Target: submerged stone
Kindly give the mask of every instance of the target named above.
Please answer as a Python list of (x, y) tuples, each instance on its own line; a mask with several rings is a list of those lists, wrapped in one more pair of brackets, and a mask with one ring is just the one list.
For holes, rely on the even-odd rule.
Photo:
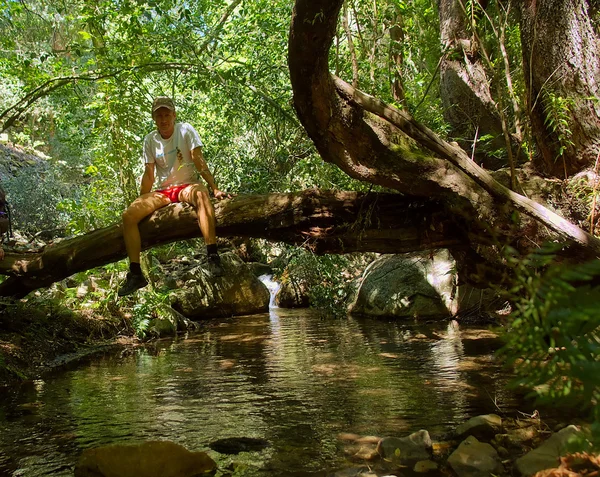
[(261, 451), (271, 445), (269, 441), (260, 438), (238, 437), (228, 438), (220, 439), (209, 444), (209, 448), (222, 454), (237, 454), (241, 452)]
[(195, 477), (213, 475), (216, 470), (216, 463), (204, 452), (191, 452), (181, 445), (168, 441), (150, 441), (137, 445), (117, 444), (84, 450), (74, 472), (74, 477)]
[(392, 462), (404, 465), (411, 463), (415, 463), (422, 460), (427, 460), (431, 457), (432, 442), (428, 431), (421, 430), (408, 436), (400, 438), (394, 437), (388, 437), (381, 440), (378, 446), (378, 451), (381, 457)]

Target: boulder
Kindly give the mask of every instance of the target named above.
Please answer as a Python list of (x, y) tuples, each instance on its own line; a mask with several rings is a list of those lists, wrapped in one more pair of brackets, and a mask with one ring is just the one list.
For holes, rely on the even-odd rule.
[(447, 250), (441, 250), (431, 255), (421, 252), (402, 255), (385, 255), (372, 262), (364, 272), (354, 303), (350, 307), (350, 313), (385, 317), (389, 316), (414, 318), (436, 316), (448, 317), (451, 313), (448, 304), (452, 295), (453, 283), (452, 271), (454, 263)]
[(543, 444), (516, 460), (515, 465), (518, 471), (524, 476), (530, 476), (540, 471), (558, 466), (560, 457), (567, 453), (568, 444), (576, 440), (582, 436), (581, 430), (573, 424), (550, 436)]
[(471, 435), (480, 440), (489, 440), (493, 439), (495, 435), (502, 432), (503, 428), (502, 423), (502, 419), (500, 416), (493, 414), (488, 414), (474, 417), (462, 424), (455, 430), (458, 437), (463, 437)]
[(408, 436), (400, 438), (394, 437), (389, 437), (385, 438), (380, 441), (377, 449), (382, 458), (390, 461), (396, 464), (403, 465), (407, 465), (416, 464), (417, 462), (430, 459), (432, 450), (432, 442), (429, 433), (425, 430), (421, 430)]
[(221, 254), (222, 264), (225, 272), (223, 277), (213, 277), (203, 266), (197, 266), (187, 270), (177, 278), (173, 278), (180, 289), (171, 293), (171, 306), (186, 317), (195, 320), (212, 317), (241, 315), (265, 312), (269, 310), (270, 294), (268, 288), (257, 278), (248, 266), (232, 253)]
[(150, 320), (149, 329), (153, 334), (159, 337), (170, 336), (174, 336), (177, 332), (186, 331), (194, 329), (197, 325), (175, 310), (171, 306), (164, 304), (160, 304), (154, 311), (154, 317)]
[(473, 436), (468, 436), (448, 458), (447, 463), (459, 477), (489, 477), (492, 475), (497, 475), (503, 472), (503, 465), (497, 452), (489, 443), (481, 443)]
[(212, 475), (216, 470), (216, 464), (205, 452), (192, 452), (180, 445), (169, 441), (151, 441), (136, 445), (111, 445), (84, 450), (74, 471), (74, 477), (195, 477), (203, 475)]
[(275, 298), (275, 303), (278, 307), (285, 308), (301, 308), (309, 306), (308, 287), (307, 283), (303, 281), (299, 281), (290, 277), (282, 282), (279, 290)]
[(481, 311), (498, 308), (498, 301), (496, 295), (488, 290), (476, 290), (468, 286), (457, 286), (456, 263), (447, 249), (440, 249), (433, 252), (417, 252), (399, 255), (382, 255), (368, 266), (364, 272), (359, 284), (359, 288), (354, 302), (349, 309), (350, 313), (382, 317), (394, 317), (417, 318), (427, 317), (444, 318), (464, 312), (472, 313), (475, 308)]
[(255, 276), (259, 277), (263, 275), (269, 275), (273, 273), (272, 269), (270, 265), (258, 262), (246, 262), (249, 268), (251, 269)]

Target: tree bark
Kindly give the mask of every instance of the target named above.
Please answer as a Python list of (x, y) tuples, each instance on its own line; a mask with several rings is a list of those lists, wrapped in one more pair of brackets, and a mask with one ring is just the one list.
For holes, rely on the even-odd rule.
[(474, 36), (468, 34), (466, 22), (467, 16), (461, 4), (461, 0), (438, 0), (440, 27), (440, 37), (444, 53), (440, 67), (440, 87), (445, 119), (451, 124), (453, 137), (463, 138), (463, 144), (470, 139), (474, 139), (476, 131), (482, 136), (488, 134), (496, 136), (500, 145), (504, 145), (501, 119), (497, 107), (490, 90), (490, 82), (481, 59), (478, 42)]
[[(414, 200), (395, 194), (386, 194), (308, 190), (300, 193), (241, 196), (215, 204), (218, 237), (255, 237), (309, 247), (316, 253), (347, 253), (357, 251), (368, 252), (398, 253), (444, 247), (461, 248), (465, 242), (452, 220), (445, 215), (439, 203), (432, 200)], [(75, 273), (126, 258), (121, 226), (118, 224), (80, 236), (58, 241), (34, 252), (8, 252), (0, 265), (0, 272), (10, 277), (0, 285), (0, 295), (21, 297), (35, 289), (48, 286)], [(186, 204), (177, 203), (160, 209), (140, 224), (143, 248), (147, 249), (157, 245), (201, 236), (194, 209)]]
[(523, 54), (524, 77), (527, 90), (527, 107), (533, 134), (539, 153), (536, 164), (541, 170), (562, 178), (593, 166), (599, 153), (600, 141), (600, 105), (599, 101), (600, 69), (599, 44), (589, 13), (589, 3), (585, 0), (548, 0), (544, 1), (524, 0), (520, 3), (521, 13), (521, 39)]

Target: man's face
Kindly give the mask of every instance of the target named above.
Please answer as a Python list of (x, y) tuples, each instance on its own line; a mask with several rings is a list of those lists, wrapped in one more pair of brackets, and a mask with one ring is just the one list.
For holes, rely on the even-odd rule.
[(174, 126), (176, 118), (176, 113), (173, 111), (165, 107), (161, 107), (153, 113), (152, 117), (156, 125), (159, 132), (164, 139), (168, 139), (173, 134), (174, 130)]

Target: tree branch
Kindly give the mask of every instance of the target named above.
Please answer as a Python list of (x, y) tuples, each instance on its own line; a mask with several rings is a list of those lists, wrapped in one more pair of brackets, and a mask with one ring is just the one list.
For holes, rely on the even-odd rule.
[(339, 78), (334, 78), (335, 85), (339, 93), (353, 103), (370, 112), (388, 121), (425, 147), (447, 160), (466, 174), (492, 196), (504, 202), (509, 202), (518, 210), (547, 226), (562, 237), (594, 251), (595, 255), (600, 256), (600, 240), (584, 231), (570, 222), (540, 204), (513, 191), (500, 184), (486, 171), (469, 158), (462, 148), (445, 141), (425, 126), (416, 122), (406, 113), (386, 104), (382, 101), (356, 89)]

